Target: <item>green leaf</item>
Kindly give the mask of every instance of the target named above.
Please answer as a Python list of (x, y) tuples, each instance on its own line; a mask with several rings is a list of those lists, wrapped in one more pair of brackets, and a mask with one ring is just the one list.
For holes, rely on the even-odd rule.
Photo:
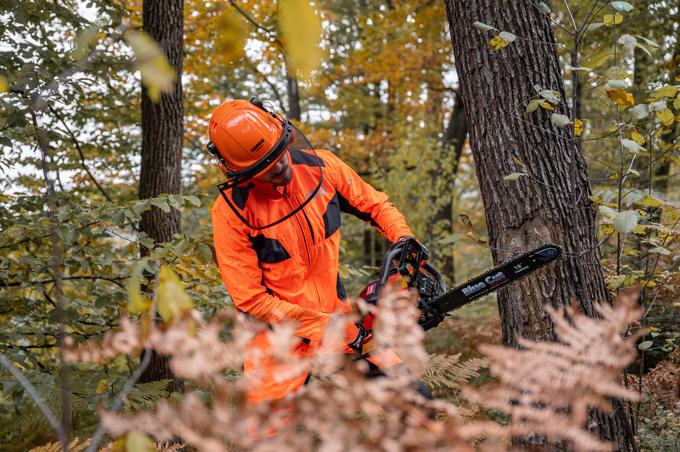
[(607, 222), (611, 222), (615, 219), (618, 212), (615, 210), (609, 207), (604, 205), (600, 205), (598, 208), (599, 213), (602, 218), (603, 221)]
[(452, 244), (466, 237), (466, 234), (454, 233), (438, 241), (439, 244), (444, 245)]
[(508, 43), (510, 43), (516, 40), (517, 36), (512, 33), (505, 31), (504, 31), (499, 34), (499, 35), (502, 40)]
[(635, 35), (636, 37), (641, 39), (642, 40), (648, 45), (652, 47), (658, 48), (659, 46), (659, 44), (654, 41), (643, 36), (637, 35)]
[(656, 90), (650, 97), (650, 101), (655, 101), (660, 100), (666, 98), (671, 98), (675, 97), (678, 91), (677, 87), (670, 85), (668, 85), (663, 87)]
[(185, 199), (190, 203), (196, 207), (200, 207), (201, 206), (201, 202), (199, 198), (196, 196), (190, 195), (185, 197)]
[(607, 83), (608, 87), (612, 89), (617, 89), (626, 88), (628, 84), (623, 80), (608, 80)]
[(190, 298), (186, 293), (178, 276), (168, 267), (162, 266), (158, 276), (158, 287), (157, 291), (158, 305), (158, 311), (164, 321), (169, 322), (179, 317), (188, 312), (193, 308), (193, 304)]
[(652, 347), (653, 343), (653, 341), (642, 341), (638, 346), (639, 349), (642, 350), (646, 350)]
[(556, 91), (552, 90), (541, 90), (538, 94), (546, 100), (551, 103), (556, 105), (559, 104), (560, 100), (560, 93)]
[(567, 126), (571, 122), (569, 118), (566, 116), (561, 114), (555, 113), (553, 113), (550, 118), (552, 124), (556, 126), (557, 127), (563, 128)]
[(210, 263), (213, 259), (213, 253), (211, 247), (205, 243), (201, 242), (198, 246), (199, 255), (202, 263), (206, 264)]
[(671, 251), (663, 247), (659, 246), (653, 248), (648, 251), (650, 253), (665, 255), (670, 255), (671, 253)]
[(514, 181), (520, 178), (521, 177), (526, 176), (526, 173), (514, 172), (503, 177), (503, 180), (508, 181)]
[(642, 151), (646, 151), (646, 148), (634, 141), (629, 139), (622, 139), (621, 142), (624, 148), (634, 153), (637, 153)]
[(629, 113), (630, 111), (632, 117), (636, 120), (640, 120), (646, 118), (649, 114), (649, 109), (647, 105), (648, 104), (638, 104), (629, 110)]
[(155, 198), (154, 198), (150, 200), (150, 201), (152, 205), (157, 207), (166, 213), (169, 213), (171, 209), (167, 201), (163, 199)]
[(550, 14), (551, 12), (551, 10), (549, 6), (544, 2), (540, 2), (538, 5), (539, 10), (543, 13), (546, 14)]
[(616, 231), (623, 234), (629, 233), (634, 231), (638, 223), (639, 217), (638, 213), (633, 210), (629, 210), (617, 213), (613, 221), (613, 226)]
[(604, 26), (604, 23), (600, 22), (591, 22), (586, 28), (587, 31), (593, 31), (598, 29), (603, 26)]
[(612, 3), (611, 1), (611, 6), (616, 10), (620, 12), (628, 12), (632, 10), (633, 9), (633, 5), (627, 2), (623, 1), (613, 1)]
[(4, 136), (0, 136), (0, 145), (6, 146), (12, 148), (13, 146), (13, 144), (10, 138)]
[(125, 452), (156, 452), (156, 448), (154, 442), (144, 434), (139, 432), (134, 431), (127, 433), (125, 441)]
[(492, 31), (492, 30), (496, 31), (498, 30), (494, 27), (480, 22), (475, 22), (474, 21), (473, 26), (479, 30), (484, 32), (488, 31)]
[(623, 34), (617, 39), (618, 44), (622, 45), (626, 51), (632, 52), (634, 49), (637, 43), (637, 41), (635, 37), (629, 34)]
[(143, 201), (138, 203), (132, 208), (133, 212), (137, 215), (139, 215), (150, 208), (150, 203), (147, 199)]
[(95, 24), (84, 29), (77, 34), (76, 43), (75, 48), (71, 54), (74, 60), (79, 60), (86, 56), (90, 51), (96, 41), (97, 36), (99, 32), (99, 27)]

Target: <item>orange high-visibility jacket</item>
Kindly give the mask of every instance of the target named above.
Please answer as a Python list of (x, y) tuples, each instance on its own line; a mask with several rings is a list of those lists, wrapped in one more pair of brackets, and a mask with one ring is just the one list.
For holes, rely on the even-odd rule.
[[(348, 212), (370, 223), (390, 241), (395, 243), (402, 235), (413, 236), (402, 214), (394, 207), (385, 194), (376, 190), (360, 178), (350, 167), (329, 151), (308, 151), (290, 149), (292, 179), (285, 187), (279, 187), (253, 180), (228, 192), (231, 202), (250, 224), (257, 227), (269, 224), (288, 214), (306, 200), (317, 186), (321, 167), (324, 179), (321, 188), (310, 202), (292, 217), (276, 225), (262, 230), (252, 229), (243, 223), (219, 195), (213, 206), (212, 213), (214, 241), (218, 265), (227, 290), (237, 310), (250, 314), (270, 324), (291, 320), (299, 324), (295, 334), (303, 338), (307, 349), (319, 344), (331, 314), (349, 312), (351, 308), (338, 274), (341, 212)], [(304, 375), (301, 380), (275, 389), (273, 384), (252, 399), (277, 398), (304, 383)], [(246, 373), (250, 366), (246, 361)]]

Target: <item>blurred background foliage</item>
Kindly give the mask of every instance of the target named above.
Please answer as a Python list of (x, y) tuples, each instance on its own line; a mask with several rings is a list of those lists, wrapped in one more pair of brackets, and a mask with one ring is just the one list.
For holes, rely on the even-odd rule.
[[(435, 264), (444, 269), (449, 283), (461, 282), (491, 266), (490, 251), (484, 246), (485, 221), (471, 153), (465, 144), (466, 127), (443, 2), (428, 0), (405, 2), (352, 0), (210, 1), (185, 0), (184, 94), (185, 128), (181, 194), (140, 201), (137, 197), (140, 157), (140, 81), (160, 91), (173, 76), (153, 45), (131, 34), (141, 26), (141, 0), (0, 0), (0, 228), (0, 349), (22, 368), (56, 412), (57, 325), (43, 175), (30, 110), (40, 92), (41, 125), (52, 147), (51, 166), (58, 193), (59, 237), (66, 251), (63, 269), (67, 332), (78, 340), (97, 337), (113, 327), (127, 307), (127, 280), (139, 258), (139, 247), (154, 245), (137, 227), (141, 213), (153, 207), (182, 210), (182, 233), (154, 250), (144, 269), (153, 273), (164, 263), (175, 269), (195, 304), (208, 315), (231, 305), (214, 262), (209, 213), (222, 176), (204, 152), (211, 109), (228, 99), (257, 95), (298, 124), (316, 147), (333, 150), (377, 188), (387, 192), (422, 241), (432, 249)], [(679, 7), (670, 1), (642, 0), (620, 10), (611, 2), (577, 0), (554, 4), (551, 13), (569, 96), (583, 125), (582, 148), (587, 158), (596, 204), (616, 210), (638, 213), (633, 232), (619, 235), (605, 215), (601, 224), (602, 260), (612, 290), (642, 282), (649, 333), (640, 344), (642, 357), (630, 371), (640, 386), (651, 368), (667, 362), (679, 339), (678, 256), (679, 183), (680, 74)], [(427, 338), (429, 352), (475, 358), (478, 343), (499, 341), (497, 309), (491, 297), (459, 311)], [(116, 394), (136, 363), (118, 360), (95, 367), (76, 367), (71, 374), (76, 435), (84, 438), (96, 427), (96, 406)], [(0, 371), (0, 440), (6, 450), (23, 450), (55, 438), (16, 382)], [(343, 216), (342, 277), (352, 297), (372, 278), (389, 244), (377, 233), (359, 220)], [(678, 430), (678, 398), (662, 405), (646, 402), (638, 408), (641, 445), (653, 450)], [(168, 394), (162, 385), (138, 388), (138, 395), (128, 397), (129, 410)], [(564, 29), (571, 16), (592, 22), (578, 42)], [(633, 104), (618, 103), (609, 91), (619, 88), (633, 96)], [(623, 34), (633, 37), (638, 45), (620, 43)]]

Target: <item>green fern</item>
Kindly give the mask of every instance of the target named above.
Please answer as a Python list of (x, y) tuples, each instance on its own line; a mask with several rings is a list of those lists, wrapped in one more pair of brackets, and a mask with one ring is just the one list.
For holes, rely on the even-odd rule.
[(168, 387), (172, 381), (168, 379), (144, 383), (138, 383), (128, 395), (126, 399), (126, 406), (131, 409), (135, 410), (143, 408), (151, 408), (159, 399), (169, 397)]

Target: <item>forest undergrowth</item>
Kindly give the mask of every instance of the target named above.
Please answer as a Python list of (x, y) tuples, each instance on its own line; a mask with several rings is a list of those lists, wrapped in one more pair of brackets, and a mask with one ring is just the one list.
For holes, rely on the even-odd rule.
[[(153, 409), (110, 411), (99, 408), (103, 426), (116, 440), (109, 448), (145, 444), (150, 448), (181, 438), (182, 443), (204, 451), (249, 450), (425, 450), (445, 447), (455, 450), (506, 450), (514, 437), (529, 437), (538, 444), (569, 444), (576, 450), (611, 450), (611, 445), (598, 438), (586, 429), (589, 409), (611, 410), (610, 397), (636, 403), (638, 395), (623, 384), (622, 372), (636, 357), (635, 341), (643, 332), (626, 328), (642, 314), (636, 305), (637, 291), (631, 290), (617, 298), (613, 306), (599, 305), (600, 319), (589, 318), (569, 307), (564, 310), (548, 310), (561, 340), (555, 343), (522, 341), (522, 351), (488, 343), (479, 349), (486, 358), (458, 362), (459, 355), (447, 358), (428, 355), (423, 345), (424, 332), (417, 324), (418, 313), (412, 295), (404, 291), (388, 291), (377, 305), (376, 350), (394, 349), (407, 365), (385, 369), (385, 377), (366, 380), (367, 363), (339, 350), (345, 319), (340, 319), (330, 326), (319, 353), (303, 359), (291, 356), (296, 342), (293, 325), (280, 325), (265, 331), (274, 345), (274, 356), (294, 375), (310, 370), (315, 377), (303, 390), (279, 402), (248, 404), (244, 392), (252, 382), (232, 375), (244, 362), (244, 345), (265, 326), (253, 320), (238, 318), (226, 311), (208, 320), (190, 306), (179, 307), (174, 300), (182, 298), (181, 286), (161, 287), (156, 297), (156, 304), (178, 307), (168, 326), (151, 322), (155, 309), (143, 314), (139, 322), (123, 317), (117, 330), (107, 333), (103, 340), (71, 344), (65, 358), (71, 362), (101, 363), (123, 355), (137, 355), (146, 348), (170, 356), (170, 366), (174, 374), (188, 382), (185, 395), (159, 401)], [(443, 399), (428, 400), (419, 394), (413, 382), (422, 377), (432, 388), (445, 387), (461, 396), (454, 402)], [(464, 382), (478, 375), (478, 369), (488, 364), (494, 381), (478, 387)], [(234, 323), (233, 331), (225, 332), (225, 324)]]

